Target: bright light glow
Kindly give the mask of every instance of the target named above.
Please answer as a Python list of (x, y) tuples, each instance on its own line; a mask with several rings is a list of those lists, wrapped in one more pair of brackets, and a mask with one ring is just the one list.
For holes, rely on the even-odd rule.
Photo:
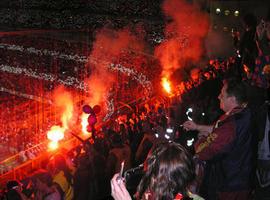
[(237, 9), (234, 13), (235, 16), (238, 17), (240, 13)]
[(216, 14), (220, 14), (221, 10), (220, 8), (216, 8)]
[(165, 133), (165, 138), (168, 139), (170, 139), (170, 136), (166, 134)]
[(155, 137), (158, 138), (159, 138), (159, 136), (156, 132)]
[(171, 128), (167, 128), (166, 131), (168, 133), (173, 133), (173, 129)]
[(169, 94), (171, 94), (171, 84), (168, 79), (167, 77), (163, 77), (162, 80), (162, 85), (165, 91)]
[(190, 115), (188, 114), (193, 112), (193, 109), (192, 108), (188, 108), (187, 113), (186, 111), (186, 115), (188, 119), (188, 120), (193, 121), (193, 119), (189, 116)]
[(57, 149), (58, 147), (58, 142), (54, 141), (50, 141), (52, 142), (49, 142), (48, 147), (50, 151), (53, 151)]
[(88, 135), (91, 134), (87, 131), (88, 119), (88, 114), (84, 113), (81, 115), (81, 121), (82, 131), (84, 135)]
[(60, 140), (62, 140), (64, 138), (64, 134), (65, 130), (63, 127), (57, 126), (52, 126), (50, 130), (49, 130), (47, 134), (47, 138), (52, 141), (57, 142)]
[(203, 111), (202, 116), (205, 116), (205, 113)]
[(192, 146), (193, 142), (194, 142), (194, 138), (190, 139), (192, 140), (187, 140), (187, 146)]
[(230, 10), (225, 10), (224, 13), (227, 17), (230, 13)]

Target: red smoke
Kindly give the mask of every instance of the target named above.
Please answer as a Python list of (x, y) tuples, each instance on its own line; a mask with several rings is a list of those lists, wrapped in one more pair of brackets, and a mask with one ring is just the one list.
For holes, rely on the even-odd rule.
[(93, 50), (91, 54), (94, 58), (101, 59), (109, 62), (113, 61), (113, 58), (115, 58), (121, 54), (124, 50), (130, 50), (141, 51), (144, 47), (144, 46), (137, 38), (137, 37), (132, 34), (128, 28), (125, 28), (121, 30), (117, 31), (105, 28), (104, 28), (97, 32), (95, 43), (93, 47)]
[(88, 84), (90, 92), (88, 101), (86, 102), (92, 106), (96, 104), (101, 104), (104, 102), (106, 95), (111, 87), (115, 84), (116, 78), (116, 73), (109, 70), (108, 68), (111, 63), (118, 63), (124, 51), (133, 50), (137, 51), (141, 51), (145, 46), (126, 28), (117, 31), (106, 28), (103, 28), (97, 32), (96, 37), (90, 57), (97, 62), (89, 62), (86, 66), (90, 68), (91, 74), (89, 78), (88, 77), (86, 81)]
[(166, 16), (170, 17), (171, 21), (166, 25), (165, 32), (165, 41), (158, 46), (155, 50), (155, 56), (159, 58), (160, 61), (163, 68), (162, 76), (169, 76), (177, 69), (183, 66), (187, 61), (198, 62), (203, 54), (204, 53), (203, 40), (206, 35), (208, 31), (209, 24), (208, 15), (199, 10), (199, 8), (194, 5), (188, 3), (184, 0), (165, 0), (162, 7), (164, 12)]
[(60, 86), (61, 87), (56, 88), (53, 93), (53, 99), (54, 103), (58, 110), (58, 112), (61, 116), (62, 127), (65, 129), (67, 129), (69, 124), (71, 121), (73, 117), (74, 107), (73, 98), (71, 93), (67, 91), (64, 87)]

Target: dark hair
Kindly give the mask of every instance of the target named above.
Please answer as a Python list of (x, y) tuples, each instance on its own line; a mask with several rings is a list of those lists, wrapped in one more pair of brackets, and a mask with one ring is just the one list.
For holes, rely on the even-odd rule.
[(38, 180), (39, 180), (44, 183), (48, 186), (51, 187), (53, 184), (53, 180), (51, 174), (47, 171), (42, 169), (38, 169), (40, 170), (35, 171), (31, 176), (32, 181), (35, 182)]
[(123, 142), (120, 134), (116, 132), (112, 135), (112, 141), (113, 145), (117, 146), (122, 145), (123, 145)]
[(152, 154), (147, 160), (147, 170), (138, 187), (137, 191), (137, 195), (138, 199), (141, 199), (144, 193), (148, 190), (154, 193), (154, 199), (159, 200), (163, 199), (170, 200), (174, 199), (177, 193), (181, 193), (182, 195), (187, 196), (187, 188), (194, 179), (195, 177), (195, 165), (193, 161), (192, 157), (186, 150), (186, 149), (179, 144), (175, 143), (167, 142), (169, 143), (160, 144), (156, 146), (153, 150)]
[(6, 184), (7, 190), (11, 190), (15, 187), (20, 186), (20, 183), (16, 180), (9, 180)]
[(246, 85), (243, 81), (235, 79), (226, 79), (228, 80), (224, 80), (224, 84), (228, 85), (227, 86), (226, 93), (227, 91), (228, 96), (234, 96), (236, 99), (239, 105), (247, 102), (247, 96)]
[(257, 25), (257, 19), (255, 15), (251, 13), (246, 14), (243, 18), (243, 20), (246, 25), (251, 28), (255, 28)]

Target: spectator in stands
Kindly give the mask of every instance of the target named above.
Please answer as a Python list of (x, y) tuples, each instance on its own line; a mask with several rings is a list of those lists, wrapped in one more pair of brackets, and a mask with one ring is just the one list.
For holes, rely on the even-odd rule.
[(258, 55), (258, 50), (256, 40), (256, 31), (257, 21), (256, 16), (252, 15), (254, 14), (249, 13), (244, 16), (243, 19), (244, 28), (245, 30), (240, 40), (239, 45), (239, 49), (241, 57), (241, 64), (247, 66), (251, 72), (253, 72), (255, 67), (255, 60)]
[(61, 196), (59, 192), (55, 186), (54, 186), (52, 177), (50, 173), (48, 171), (44, 170), (39, 170), (35, 172), (34, 172), (31, 177), (34, 189), (35, 189), (34, 199), (37, 200), (61, 200)]
[[(191, 199), (195, 196), (189, 192), (188, 188), (191, 183), (195, 177), (195, 166), (191, 155), (179, 144), (168, 142), (156, 146), (153, 150), (151, 154), (146, 161), (146, 172), (141, 181), (138, 187), (136, 195), (136, 199), (152, 199), (159, 200), (164, 199), (168, 200), (179, 199)], [(123, 179), (119, 178), (119, 174), (116, 174), (111, 181), (112, 195), (115, 200), (132, 200), (125, 186)]]
[(257, 29), (258, 42), (259, 48), (261, 52), (259, 53), (262, 55), (270, 55), (270, 9), (269, 7), (268, 12), (266, 16), (264, 20), (263, 18), (258, 25), (256, 29)]
[(267, 76), (266, 78), (263, 69), (264, 67), (270, 64), (270, 8), (269, 6), (268, 11), (266, 17), (262, 19), (261, 20), (257, 27), (257, 32), (256, 30), (257, 36), (257, 44), (259, 52), (259, 55), (256, 60), (256, 65), (255, 72), (252, 77), (252, 80), (257, 86), (266, 88), (268, 85), (267, 80)]
[(74, 195), (73, 186), (73, 177), (72, 173), (67, 164), (64, 156), (60, 154), (58, 154), (54, 156), (50, 162), (50, 170), (52, 174), (54, 183), (60, 192), (61, 195), (65, 197), (63, 198), (66, 200), (72, 200)]
[(6, 200), (26, 200), (28, 199), (24, 193), (22, 192), (22, 188), (21, 183), (16, 180), (12, 180), (8, 181), (6, 185), (7, 187)]
[(199, 125), (192, 121), (186, 121), (183, 125), (186, 130), (199, 130), (199, 136), (205, 136), (198, 140), (195, 146), (196, 154), (199, 159), (207, 162), (208, 170), (206, 171), (205, 180), (207, 180), (206, 184), (205, 198), (209, 200), (216, 199), (223, 200), (227, 199), (244, 200), (250, 199), (254, 174), (254, 159), (253, 138), (250, 127), (251, 123), (251, 113), (246, 103), (246, 88), (244, 83), (236, 80), (226, 80), (219, 96), (220, 104), (220, 108), (225, 112), (213, 126), (209, 126)]
[(119, 133), (121, 136), (122, 140), (124, 144), (129, 144), (128, 135), (126, 128), (124, 124), (125, 123), (121, 123), (120, 125), (119, 123)]
[(144, 134), (143, 138), (140, 143), (138, 149), (137, 148), (135, 159), (137, 164), (140, 164), (144, 162), (146, 158), (148, 153), (152, 147), (155, 141), (157, 140), (152, 129), (152, 125), (149, 121), (145, 121), (143, 125), (143, 134)]
[(268, 99), (261, 107), (256, 114), (256, 121), (255, 126), (256, 124), (256, 130), (258, 134), (258, 158), (256, 174), (257, 179), (257, 183), (255, 192), (256, 200), (263, 200), (270, 199), (270, 164), (269, 166), (270, 160), (270, 146), (269, 142), (270, 134), (270, 103)]
[[(256, 174), (257, 181), (255, 193), (255, 199), (258, 200), (263, 200), (270, 199), (270, 142), (269, 144), (270, 133), (270, 88), (268, 88), (268, 94), (266, 100), (262, 106), (258, 109), (257, 110), (255, 120), (255, 129), (257, 133), (258, 147), (258, 156)], [(268, 81), (270, 82), (270, 66), (266, 66), (264, 70), (264, 73)]]
[(107, 168), (110, 179), (116, 172), (120, 171), (121, 163), (123, 161), (125, 161), (125, 170), (131, 167), (131, 152), (130, 148), (127, 144), (123, 144), (122, 138), (121, 138), (120, 134), (119, 134), (115, 132), (112, 136), (112, 140), (113, 146), (109, 153), (109, 155), (107, 159)]
[(94, 186), (94, 184), (90, 184), (93, 182), (95, 175), (91, 168), (93, 168), (89, 160), (88, 155), (84, 154), (83, 154), (79, 156), (77, 162), (77, 169), (74, 175), (74, 199), (79, 200), (86, 200), (90, 199), (89, 196), (94, 196), (93, 193), (96, 194)]

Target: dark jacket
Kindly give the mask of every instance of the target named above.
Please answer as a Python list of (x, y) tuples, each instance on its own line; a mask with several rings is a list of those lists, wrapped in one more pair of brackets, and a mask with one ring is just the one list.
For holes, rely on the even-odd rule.
[(198, 157), (202, 160), (206, 160), (208, 165), (207, 177), (210, 191), (214, 193), (223, 192), (230, 192), (246, 190), (250, 190), (252, 186), (255, 170), (253, 143), (253, 136), (251, 126), (251, 122), (252, 116), (250, 110), (247, 108), (236, 108), (228, 115), (221, 116), (212, 133), (208, 137), (201, 140), (196, 144), (196, 150)]

